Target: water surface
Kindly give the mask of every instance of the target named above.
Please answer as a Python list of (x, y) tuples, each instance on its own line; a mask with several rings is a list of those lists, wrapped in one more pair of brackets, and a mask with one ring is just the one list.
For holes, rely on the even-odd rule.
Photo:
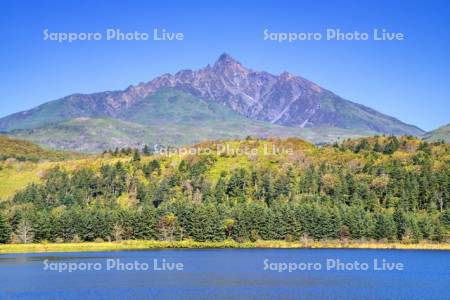
[[(219, 250), (162, 250), (148, 251), (23, 254), (0, 255), (0, 299), (192, 299), (450, 299), (450, 252), (442, 251), (390, 250), (310, 249), (221, 249)], [(274, 263), (314, 263), (321, 266), (320, 270), (298, 270), (290, 272), (274, 270)], [(354, 262), (365, 263), (369, 266), (368, 270), (345, 270), (327, 269), (327, 260), (335, 260), (355, 266)], [(111, 269), (107, 269), (107, 261), (116, 260), (134, 266), (135, 262), (142, 266), (148, 265), (150, 270), (119, 270), (110, 265)], [(45, 270), (45, 266), (67, 266), (69, 262), (81, 268), (89, 263), (96, 265), (98, 269), (69, 271)], [(373, 265), (374, 259), (390, 263), (401, 263), (405, 270), (375, 271)], [(180, 271), (154, 271), (155, 259), (160, 269), (164, 260), (168, 263), (181, 263), (184, 269)], [(264, 270), (268, 267), (273, 270)]]

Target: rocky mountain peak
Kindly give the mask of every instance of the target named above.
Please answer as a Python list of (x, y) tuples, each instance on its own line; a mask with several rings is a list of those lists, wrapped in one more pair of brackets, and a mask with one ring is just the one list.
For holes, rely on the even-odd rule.
[(280, 74), (280, 79), (288, 80), (296, 77), (292, 74), (286, 71), (284, 71), (284, 72)]
[(229, 55), (225, 53), (223, 53), (215, 63), (213, 67), (213, 70), (217, 73), (225, 73), (223, 72), (230, 73), (237, 73), (248, 74), (249, 70), (244, 67), (241, 63), (233, 58)]
[(216, 62), (216, 64), (225, 63), (236, 63), (241, 64), (227, 53), (223, 53), (218, 59)]

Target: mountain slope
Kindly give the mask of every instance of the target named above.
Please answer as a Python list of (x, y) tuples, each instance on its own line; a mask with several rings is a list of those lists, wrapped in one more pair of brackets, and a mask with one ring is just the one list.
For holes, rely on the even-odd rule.
[(32, 142), (11, 138), (6, 136), (0, 135), (0, 161), (5, 160), (9, 158), (14, 158), (20, 160), (29, 160), (33, 161), (44, 160), (60, 160), (65, 158), (69, 158), (72, 154), (53, 151), (44, 149), (35, 144), (31, 143)]
[(450, 142), (450, 124), (448, 124), (429, 132), (423, 135), (423, 139), (427, 141), (440, 141), (442, 140), (448, 143)]
[(181, 123), (164, 126), (154, 125), (144, 125), (111, 118), (77, 118), (68, 121), (35, 129), (28, 129), (12, 131), (10, 135), (17, 138), (31, 141), (40, 145), (59, 150), (69, 150), (89, 153), (98, 152), (108, 149), (131, 147), (136, 148), (142, 148), (145, 144), (150, 145), (181, 146), (213, 139), (242, 139), (248, 136), (263, 137), (298, 137), (318, 144), (327, 143), (348, 138), (355, 138), (374, 134), (374, 132), (349, 130), (336, 128), (324, 127), (305, 129), (295, 128), (269, 124), (261, 122), (244, 119), (244, 122), (228, 122), (224, 123), (206, 122), (190, 126), (186, 126)]
[(122, 91), (110, 91), (91, 94), (76, 94), (46, 103), (30, 110), (14, 114), (0, 119), (0, 131), (47, 146), (58, 149), (72, 149), (80, 151), (97, 151), (114, 147), (138, 147), (144, 144), (163, 144), (177, 145), (195, 143), (206, 139), (241, 138), (250, 135), (262, 137), (271, 136), (297, 136), (316, 143), (322, 143), (345, 138), (382, 133), (398, 135), (420, 135), (424, 132), (415, 126), (406, 124), (362, 105), (343, 99), (329, 91), (305, 79), (285, 72), (278, 76), (248, 69), (225, 53), (215, 64), (196, 71), (184, 70), (173, 75), (165, 74), (149, 82), (130, 87)]
[(173, 75), (165, 74), (149, 82), (130, 87), (123, 91), (105, 92), (90, 94), (75, 94), (55, 101), (49, 102), (31, 110), (19, 113), (0, 119), (0, 131), (34, 128), (79, 117), (121, 117), (127, 121), (128, 110), (140, 105), (143, 100), (160, 89), (169, 87), (187, 92), (204, 100), (226, 105), (234, 111), (248, 118), (286, 126), (306, 128), (325, 126), (346, 129), (361, 129), (390, 134), (410, 134), (417, 135), (423, 133), (419, 128), (403, 123), (398, 120), (361, 105), (343, 99), (329, 91), (305, 79), (285, 72), (278, 76), (263, 72), (259, 72), (248, 69), (225, 53), (215, 64), (196, 71), (184, 70)]
[[(30, 110), (13, 114), (4, 118), (0, 119), (0, 130), (5, 132), (20, 129), (31, 129), (41, 127), (45, 125), (57, 123), (80, 117), (91, 117), (114, 116), (114, 112), (118, 110), (118, 105), (124, 101), (122, 92), (103, 92), (88, 95), (84, 94), (75, 94), (56, 100), (48, 102)], [(116, 100), (120, 98), (122, 100)]]
[(214, 101), (207, 101), (199, 97), (194, 96), (187, 92), (171, 88), (160, 88), (152, 94), (148, 96), (117, 116), (121, 119), (147, 125), (159, 125), (164, 126), (172, 124), (178, 124), (187, 126), (206, 125), (202, 123), (211, 121), (219, 123), (220, 122), (249, 122), (252, 121), (238, 114), (229, 108)]

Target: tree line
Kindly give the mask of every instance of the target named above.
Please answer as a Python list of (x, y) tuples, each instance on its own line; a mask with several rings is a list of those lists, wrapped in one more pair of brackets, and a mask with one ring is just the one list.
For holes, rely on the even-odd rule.
[[(15, 194), (9, 201), (1, 202), (0, 242), (79, 241), (141, 239), (216, 241), (231, 239), (238, 241), (256, 240), (341, 239), (365, 239), (418, 242), (423, 239), (443, 242), (450, 227), (450, 169), (448, 145), (421, 143), (406, 157), (396, 157), (391, 154), (410, 146), (408, 139), (389, 138), (380, 144), (378, 140), (365, 139), (317, 150), (307, 162), (283, 160), (275, 162), (268, 158), (248, 166), (241, 166), (228, 170), (224, 168), (219, 174), (214, 175), (209, 172), (225, 158), (213, 154), (189, 156), (178, 161), (152, 156), (142, 158), (140, 152), (133, 150), (121, 152), (121, 159), (114, 163), (105, 163), (97, 169), (84, 167), (71, 171), (59, 167), (49, 170), (40, 184), (31, 184)], [(357, 162), (341, 159), (349, 155), (358, 158)]]

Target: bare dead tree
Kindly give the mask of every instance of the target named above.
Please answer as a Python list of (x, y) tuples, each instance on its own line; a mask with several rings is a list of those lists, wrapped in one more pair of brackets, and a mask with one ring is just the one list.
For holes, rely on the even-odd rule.
[(23, 219), (19, 224), (16, 231), (16, 235), (18, 239), (21, 243), (30, 243), (33, 241), (34, 237), (34, 233), (32, 225), (30, 221), (26, 219)]

